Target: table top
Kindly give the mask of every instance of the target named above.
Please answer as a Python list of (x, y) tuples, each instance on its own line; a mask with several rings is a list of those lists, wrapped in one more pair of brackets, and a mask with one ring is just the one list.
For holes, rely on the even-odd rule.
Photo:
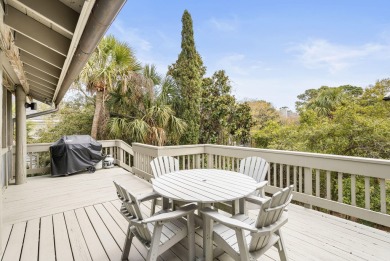
[(237, 172), (214, 169), (193, 169), (189, 170), (182, 170), (163, 175), (153, 181), (153, 189), (158, 193), (164, 197), (185, 202), (191, 202), (210, 203), (231, 201), (245, 197), (255, 191), (257, 182), (254, 179), (246, 175)]

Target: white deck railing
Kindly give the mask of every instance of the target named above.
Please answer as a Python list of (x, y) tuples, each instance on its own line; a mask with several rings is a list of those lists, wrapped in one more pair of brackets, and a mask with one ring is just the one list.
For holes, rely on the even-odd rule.
[[(113, 155), (116, 164), (147, 180), (153, 176), (150, 166), (150, 161), (157, 156), (173, 156), (179, 159), (181, 169), (202, 168), (215, 168), (238, 171), (240, 159), (249, 156), (259, 156), (271, 163), (267, 178), (269, 182), (265, 192), (273, 193), (286, 186), (294, 183), (294, 200), (302, 203), (309, 207), (314, 206), (389, 227), (390, 227), (390, 202), (386, 202), (386, 198), (390, 193), (390, 160), (385, 160), (299, 152), (260, 149), (231, 146), (209, 145), (193, 145), (160, 147), (137, 143), (133, 143), (132, 147), (121, 140), (107, 140), (100, 141), (103, 145), (103, 153)], [(36, 160), (29, 160), (28, 174), (43, 173), (50, 173), (48, 165), (50, 144), (28, 144), (28, 155)]]
[[(314, 206), (389, 227), (390, 227), (390, 211), (385, 198), (390, 192), (390, 160), (384, 160), (322, 154), (250, 148), (231, 146), (209, 145), (195, 145), (160, 147), (136, 143), (133, 143), (134, 158), (133, 173), (147, 179), (152, 178), (152, 174), (149, 162), (156, 156), (173, 156), (179, 159), (181, 169), (200, 168), (217, 168), (238, 171), (240, 159), (249, 156), (259, 156), (271, 163), (267, 178), (269, 182), (265, 192), (273, 193), (286, 186), (294, 183), (294, 200), (303, 203), (308, 206)], [(372, 208), (371, 200), (374, 192), (378, 191), (376, 200), (380, 200), (377, 209)], [(357, 202), (364, 202), (364, 205), (358, 205)], [(364, 183), (363, 187), (356, 185)]]

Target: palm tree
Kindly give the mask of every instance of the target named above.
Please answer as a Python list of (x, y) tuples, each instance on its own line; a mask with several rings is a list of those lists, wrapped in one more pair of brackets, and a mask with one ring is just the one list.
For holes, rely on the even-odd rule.
[[(170, 105), (171, 98), (176, 87), (171, 77), (167, 77), (163, 79), (158, 75), (154, 66), (146, 65), (142, 72), (144, 79), (143, 83), (150, 83), (145, 85), (140, 81), (131, 81), (127, 82), (128, 86), (125, 88), (117, 88), (111, 94), (108, 103), (110, 106), (110, 112), (111, 116), (109, 125), (110, 133), (116, 138), (120, 138), (130, 142), (141, 142), (161, 146), (168, 142), (172, 143), (176, 143), (184, 132), (186, 127), (186, 123), (175, 116), (175, 112)], [(126, 90), (125, 92), (120, 90)]]
[(106, 113), (104, 102), (107, 98), (108, 94), (114, 89), (119, 86), (126, 86), (126, 84), (120, 84), (120, 82), (126, 81), (139, 70), (141, 69), (140, 65), (137, 61), (131, 48), (124, 42), (120, 42), (113, 36), (106, 36), (101, 41), (80, 74), (79, 80), (84, 84), (89, 92), (96, 95), (94, 116), (92, 125), (91, 136), (95, 139), (102, 134), (100, 130), (104, 130), (105, 124), (104, 120)]
[(344, 98), (344, 94), (341, 88), (328, 88), (321, 91), (320, 92), (315, 98), (310, 101), (309, 102), (307, 107), (316, 111), (319, 116), (325, 116), (329, 118), (333, 118), (333, 113), (340, 104), (342, 104)]

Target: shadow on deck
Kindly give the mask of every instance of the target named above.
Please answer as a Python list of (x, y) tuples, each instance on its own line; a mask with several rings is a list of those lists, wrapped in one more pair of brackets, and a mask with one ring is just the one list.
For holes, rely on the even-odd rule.
[[(120, 168), (115, 168), (106, 170), (100, 170), (92, 174), (81, 174), (64, 177), (51, 178), (47, 176), (29, 178), (27, 184), (9, 187), (6, 191), (4, 197), (4, 218), (5, 228), (2, 236), (5, 247), (2, 261), (25, 260), (120, 260), (124, 240), (127, 229), (127, 223), (118, 210), (120, 203), (117, 199), (112, 180), (116, 180), (132, 189), (138, 193), (146, 193), (152, 190), (151, 185)], [(290, 205), (289, 210), (289, 222), (283, 227), (285, 239), (290, 260), (388, 260), (390, 245), (390, 234), (379, 230), (295, 205)], [(182, 242), (161, 256), (159, 260), (186, 260), (186, 244)], [(145, 260), (147, 250), (135, 239), (130, 254), (129, 260)], [(276, 249), (272, 249), (260, 260), (280, 260)], [(196, 237), (197, 255), (201, 254), (202, 236), (199, 230)], [(149, 213), (149, 203), (142, 206), (145, 213)], [(228, 256), (224, 255), (217, 260), (232, 260)], [(251, 209), (250, 214), (256, 215), (255, 211)]]

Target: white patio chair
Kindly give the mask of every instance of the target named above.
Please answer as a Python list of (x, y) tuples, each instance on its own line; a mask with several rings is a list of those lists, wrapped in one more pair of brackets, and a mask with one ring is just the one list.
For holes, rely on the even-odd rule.
[[(167, 156), (159, 156), (151, 161), (150, 163), (154, 177), (157, 178), (165, 174), (180, 170), (179, 169), (179, 161), (173, 157)], [(161, 204), (161, 200), (155, 199), (152, 201), (151, 210), (151, 215), (155, 213), (155, 211), (156, 205), (160, 205)], [(174, 208), (174, 206), (171, 207)]]
[(179, 170), (179, 162), (176, 158), (169, 156), (159, 156), (151, 161), (150, 163), (154, 177), (157, 178), (162, 175), (173, 172)]
[(134, 236), (138, 238), (141, 243), (148, 249), (146, 260), (151, 261), (157, 260), (158, 256), (163, 253), (183, 239), (188, 236), (188, 260), (195, 260), (195, 243), (194, 220), (194, 211), (198, 207), (193, 204), (186, 205), (179, 209), (174, 211), (169, 210), (161, 211), (150, 217), (144, 218), (139, 204), (144, 201), (154, 199), (160, 196), (154, 192), (138, 197), (114, 181), (119, 198), (122, 202), (121, 213), (129, 223), (126, 237), (123, 249), (122, 260), (128, 260), (128, 257)]
[[(281, 260), (288, 260), (284, 242), (281, 231), (281, 227), (288, 222), (288, 212), (283, 210), (291, 202), (293, 186), (290, 186), (274, 194), (271, 198), (265, 199), (255, 196), (250, 196), (244, 199), (261, 206), (256, 219), (252, 219), (244, 214), (238, 214), (231, 217), (227, 217), (210, 208), (206, 208), (200, 211), (204, 216), (204, 224), (208, 230), (207, 234), (212, 235), (208, 240), (205, 246), (207, 255), (206, 260), (211, 261), (213, 258), (212, 248), (213, 250), (213, 241), (217, 246), (223, 250), (235, 260), (240, 261), (256, 260), (270, 248), (274, 246), (278, 248), (279, 254)], [(214, 225), (215, 220), (218, 224)]]
[(250, 176), (258, 182), (258, 186), (256, 191), (255, 194), (264, 198), (265, 196), (264, 187), (267, 185), (268, 181), (265, 181), (266, 175), (269, 169), (269, 164), (265, 159), (258, 157), (249, 157), (242, 159), (240, 162), (240, 173)]

